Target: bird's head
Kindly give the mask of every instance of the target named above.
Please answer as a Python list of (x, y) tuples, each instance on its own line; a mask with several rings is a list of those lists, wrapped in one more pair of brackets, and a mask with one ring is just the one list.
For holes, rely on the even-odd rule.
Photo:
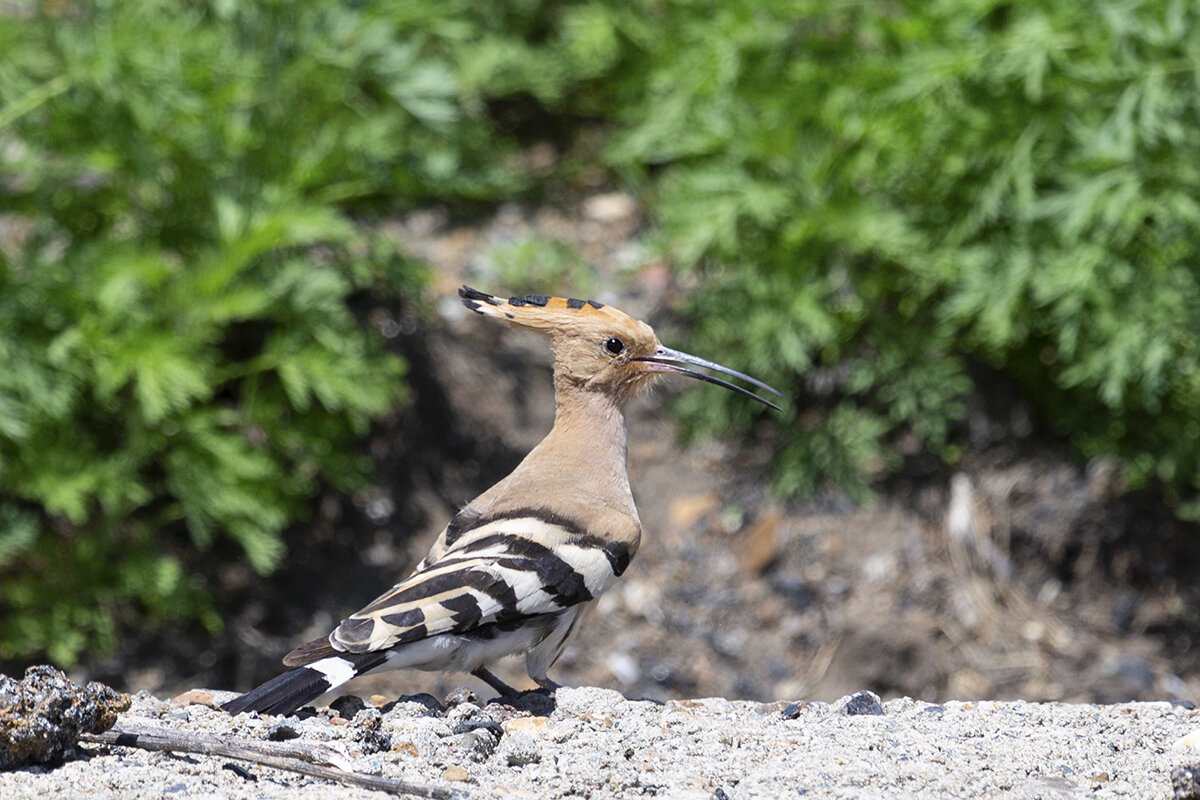
[(778, 405), (740, 386), (696, 369), (701, 368), (741, 380), (781, 397), (777, 390), (749, 376), (715, 363), (663, 346), (650, 326), (612, 307), (592, 301), (531, 295), (523, 298), (502, 299), (465, 286), (458, 290), (463, 303), (477, 313), (504, 321), (511, 325), (538, 331), (550, 337), (555, 358), (555, 381), (584, 389), (609, 393), (623, 404), (663, 373), (680, 374), (727, 388), (778, 410)]

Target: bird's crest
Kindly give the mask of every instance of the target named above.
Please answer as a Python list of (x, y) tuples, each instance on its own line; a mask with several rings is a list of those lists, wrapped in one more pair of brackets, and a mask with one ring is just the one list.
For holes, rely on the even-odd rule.
[(531, 295), (520, 297), (500, 298), (464, 285), (457, 291), (464, 305), (477, 313), (504, 321), (512, 325), (549, 333), (601, 326), (626, 326), (639, 324), (634, 318), (615, 308), (592, 300)]

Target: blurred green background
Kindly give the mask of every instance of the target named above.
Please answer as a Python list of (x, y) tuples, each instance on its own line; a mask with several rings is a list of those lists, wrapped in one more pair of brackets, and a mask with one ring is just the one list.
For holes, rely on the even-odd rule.
[[(686, 300), (691, 339), (679, 345), (784, 387), (795, 402), (772, 422), (730, 393), (689, 393), (677, 405), (689, 433), (752, 434), (776, 447), (775, 489), (800, 496), (831, 485), (858, 501), (904, 461), (897, 443), (952, 464), (964, 451), (965, 398), (999, 379), (1017, 388), (1047, 430), (1083, 458), (1114, 457), (1130, 486), (1152, 488), (1183, 519), (1200, 519), (1200, 12), (1185, 0), (1099, 2), (671, 0), (603, 2), (113, 0), (14, 2), (0, 6), (0, 614), (0, 659), (46, 658), (64, 665), (111, 647), (122, 631), (190, 619), (217, 633), (221, 624), (203, 580), (181, 567), (180, 547), (273, 570), (285, 549), (284, 532), (308, 517), (321, 486), (352, 492), (371, 468), (360, 442), (372, 421), (405, 399), (405, 364), (361, 314), (364, 296), (423, 301), (424, 271), (379, 231), (389, 218), (437, 203), (467, 217), (508, 201), (547, 202), (595, 181), (635, 194), (650, 215), (656, 253), (699, 288)], [(563, 157), (535, 165), (530, 148), (549, 141)]]

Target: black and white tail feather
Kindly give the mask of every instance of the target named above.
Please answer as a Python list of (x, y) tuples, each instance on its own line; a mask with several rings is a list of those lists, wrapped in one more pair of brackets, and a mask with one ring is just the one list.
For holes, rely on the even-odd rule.
[(386, 661), (386, 653), (360, 653), (331, 656), (281, 674), (221, 707), (229, 713), (235, 715), (244, 711), (254, 711), (275, 715), (286, 715), (346, 682), (379, 666)]
[(583, 605), (607, 590), (624, 571), (632, 555), (626, 544), (591, 535), (571, 521), (541, 509), (520, 509), (487, 516), (469, 507), (456, 516), (412, 575), (342, 622), (328, 637), (309, 642), (288, 654), (283, 663), (296, 667), (222, 706), (231, 714), (247, 711), (286, 715), (360, 675), (384, 669), (401, 668), (470, 672), (503, 693), (513, 691), (488, 672), (487, 665), (510, 654), (525, 653), (529, 675), (543, 687), (555, 685), (545, 676), (579, 622)]

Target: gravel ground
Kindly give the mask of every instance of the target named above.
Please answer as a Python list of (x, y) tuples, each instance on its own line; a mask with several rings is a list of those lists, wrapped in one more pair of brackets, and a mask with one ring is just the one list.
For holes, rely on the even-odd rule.
[[(328, 742), (343, 749), (356, 771), (449, 788), (462, 797), (662, 797), (681, 798), (872, 797), (1171, 798), (1171, 769), (1200, 761), (1200, 750), (1188, 748), (1200, 735), (1200, 712), (1164, 702), (1105, 705), (1013, 702), (931, 703), (904, 699), (881, 703), (867, 692), (832, 703), (755, 703), (712, 699), (657, 702), (630, 700), (610, 689), (561, 689), (554, 704), (538, 696), (513, 706), (484, 702), (461, 690), (445, 706), (426, 694), (359, 709), (352, 697), (305, 719), (228, 715), (203, 705), (183, 705), (140, 692), (118, 724), (165, 726), (178, 731), (304, 743)], [(56, 767), (32, 767), (0, 774), (0, 798), (174, 798), (201, 797), (318, 799), (383, 797), (387, 795), (222, 758), (157, 752), (86, 744), (77, 756)], [(228, 693), (195, 692), (193, 698), (222, 702)]]

